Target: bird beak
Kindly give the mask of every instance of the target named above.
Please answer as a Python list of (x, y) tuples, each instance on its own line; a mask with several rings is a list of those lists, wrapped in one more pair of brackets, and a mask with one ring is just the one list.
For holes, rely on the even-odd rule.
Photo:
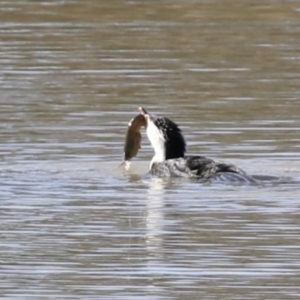
[(138, 109), (140, 113), (140, 115), (141, 115), (144, 117), (145, 123), (144, 125), (146, 129), (148, 125), (148, 121), (150, 117), (146, 110), (144, 108), (140, 107), (138, 108), (140, 109)]
[(138, 107), (140, 108), (138, 109), (140, 113), (141, 114), (145, 116), (146, 115), (148, 115), (147, 111), (143, 108), (142, 107)]

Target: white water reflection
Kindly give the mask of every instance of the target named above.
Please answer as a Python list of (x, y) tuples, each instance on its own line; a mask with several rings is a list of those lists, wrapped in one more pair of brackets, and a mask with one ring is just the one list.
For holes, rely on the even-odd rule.
[(164, 183), (163, 179), (157, 178), (153, 178), (148, 182), (149, 186), (147, 190), (146, 207), (147, 207), (146, 226), (147, 230), (146, 237), (146, 242), (147, 248), (149, 255), (149, 264), (161, 264), (160, 260), (161, 256), (161, 248), (163, 240), (162, 240), (164, 229), (165, 220), (164, 219), (164, 205), (165, 207), (164, 198)]

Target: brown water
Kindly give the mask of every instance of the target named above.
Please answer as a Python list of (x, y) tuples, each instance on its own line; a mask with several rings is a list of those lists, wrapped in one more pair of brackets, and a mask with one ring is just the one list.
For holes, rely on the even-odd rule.
[(300, 193), (298, 184), (263, 186), (204, 185), (178, 180), (159, 180), (146, 175), (152, 152), (145, 136), (142, 149), (128, 173), (119, 168), (127, 123), (141, 105), (151, 112), (168, 116), (181, 125), (188, 142), (188, 151), (235, 163), (250, 173), (300, 177), (300, 117), (300, 51), (300, 4), (296, 1), (119, 1), (76, 0), (72, 1), (1, 1), (0, 6), (1, 163), (0, 226), (0, 299), (281, 299), (300, 299)]

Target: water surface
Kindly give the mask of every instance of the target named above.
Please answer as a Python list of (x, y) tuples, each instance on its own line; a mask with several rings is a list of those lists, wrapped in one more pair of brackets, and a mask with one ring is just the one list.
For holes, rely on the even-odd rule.
[(1, 1), (0, 8), (0, 73), (1, 161), (0, 230), (1, 246), (0, 299), (282, 299), (298, 299), (300, 292), (299, 188), (297, 184), (268, 185), (264, 186), (202, 185), (186, 180), (163, 180), (149, 177), (147, 173), (152, 151), (144, 134), (142, 148), (128, 173), (120, 167), (124, 139), (128, 121), (137, 114), (137, 108), (142, 105), (151, 112), (170, 117), (180, 125), (188, 142), (188, 152), (208, 156), (237, 164), (249, 173), (285, 176), (300, 179), (299, 146), (299, 58), (299, 19), (300, 7), (297, 2), (215, 1), (39, 1)]

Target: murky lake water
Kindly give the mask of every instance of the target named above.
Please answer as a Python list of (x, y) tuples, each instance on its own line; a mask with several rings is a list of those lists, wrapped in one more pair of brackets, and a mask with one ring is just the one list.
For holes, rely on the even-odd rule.
[(204, 185), (180, 180), (159, 180), (146, 175), (152, 151), (144, 135), (142, 148), (129, 173), (118, 167), (122, 159), (123, 142), (128, 121), (137, 114), (137, 108), (142, 105), (151, 112), (168, 116), (180, 124), (188, 142), (188, 153), (200, 154), (235, 163), (250, 173), (300, 177), (300, 117), (300, 72), (300, 4), (296, 1), (157, 1), (30, 1), (20, 0), (0, 2), (1, 164), (0, 228), (1, 247), (0, 299), (296, 299), (300, 297), (300, 193), (298, 184), (267, 186)]

